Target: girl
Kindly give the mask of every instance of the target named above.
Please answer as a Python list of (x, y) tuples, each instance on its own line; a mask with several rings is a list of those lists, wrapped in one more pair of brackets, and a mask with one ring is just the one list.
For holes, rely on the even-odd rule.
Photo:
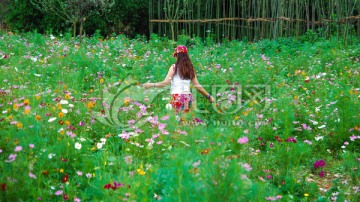
[(164, 81), (155, 83), (146, 83), (142, 85), (147, 89), (150, 88), (159, 88), (167, 86), (171, 83), (171, 99), (170, 103), (173, 109), (177, 112), (188, 112), (191, 110), (193, 99), (190, 89), (190, 82), (192, 82), (194, 87), (212, 103), (215, 99), (209, 94), (206, 91), (199, 83), (196, 76), (194, 68), (188, 54), (187, 46), (179, 45), (175, 50), (173, 56), (177, 58), (176, 63), (171, 66), (166, 77), (165, 77)]

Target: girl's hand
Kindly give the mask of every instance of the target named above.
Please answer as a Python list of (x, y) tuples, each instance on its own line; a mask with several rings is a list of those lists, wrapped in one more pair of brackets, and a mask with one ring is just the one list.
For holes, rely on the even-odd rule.
[(153, 87), (153, 84), (150, 83), (146, 83), (141, 85), (146, 89), (150, 89), (149, 88)]
[(213, 97), (211, 96), (210, 95), (209, 102), (212, 103), (215, 101)]

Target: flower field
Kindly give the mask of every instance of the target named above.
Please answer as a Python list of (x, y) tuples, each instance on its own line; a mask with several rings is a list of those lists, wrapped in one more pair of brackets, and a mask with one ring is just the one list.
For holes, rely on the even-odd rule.
[(172, 56), (174, 45), (168, 40), (152, 34), (150, 41), (142, 37), (131, 39), (121, 35), (104, 39), (97, 35), (86, 39), (80, 44), (75, 43), (68, 33), (57, 37), (31, 33), (19, 35), (8, 34), (0, 37), (0, 186), (0, 201), (151, 201), (155, 200), (170, 201), (360, 201), (360, 128), (360, 74), (360, 42), (346, 46), (335, 39), (319, 39), (310, 43), (305, 39), (282, 38), (275, 41), (263, 40), (258, 42), (230, 41), (216, 43), (209, 37), (205, 40), (181, 36), (176, 43), (187, 45), (199, 82), (217, 100), (213, 104), (194, 90), (195, 101), (194, 110), (188, 114), (175, 115), (169, 105), (169, 89), (143, 89), (141, 83), (162, 81), (175, 60)]

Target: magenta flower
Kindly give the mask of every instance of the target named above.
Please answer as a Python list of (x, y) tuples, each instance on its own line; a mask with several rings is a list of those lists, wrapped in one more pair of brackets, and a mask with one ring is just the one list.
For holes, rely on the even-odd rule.
[(246, 144), (248, 142), (248, 138), (246, 137), (241, 137), (243, 138), (239, 138), (238, 141), (239, 144)]
[(286, 139), (286, 142), (290, 142), (297, 143), (296, 139), (294, 137), (290, 137)]
[(317, 160), (314, 164), (314, 168), (316, 169), (320, 167), (324, 167), (326, 164), (326, 162), (325, 161), (321, 159), (322, 160)]
[(318, 177), (322, 177), (320, 178), (324, 177), (325, 173), (326, 172), (322, 170), (318, 175), (320, 176)]

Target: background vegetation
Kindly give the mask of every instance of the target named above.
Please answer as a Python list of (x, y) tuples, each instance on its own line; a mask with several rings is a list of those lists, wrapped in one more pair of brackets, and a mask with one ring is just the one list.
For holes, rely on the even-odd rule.
[[(182, 34), (204, 38), (210, 35), (218, 41), (233, 39), (254, 41), (266, 38), (273, 39), (280, 37), (300, 37), (306, 33), (310, 34), (310, 38), (335, 36), (343, 38), (345, 43), (352, 43), (350, 35), (360, 36), (360, 0), (354, 0), (236, 0), (153, 0), (108, 0), (98, 2), (106, 2), (112, 5), (104, 12), (93, 12), (84, 22), (77, 18), (78, 23), (82, 23), (84, 32), (88, 35), (92, 35), (98, 30), (104, 36), (121, 33), (131, 37), (142, 35), (149, 39), (151, 32), (174, 39)], [(40, 33), (52, 33), (56, 35), (70, 31), (73, 27), (73, 20), (63, 20), (58, 17), (57, 12), (41, 12), (34, 2), (53, 2), (58, 5), (70, 5), (77, 1), (71, 0), (62, 0), (58, 1), (50, 0), (43, 1), (31, 0), (1, 0), (0, 19), (3, 25), (13, 31), (26, 32), (36, 30)], [(83, 8), (85, 6), (75, 3), (79, 7)]]

